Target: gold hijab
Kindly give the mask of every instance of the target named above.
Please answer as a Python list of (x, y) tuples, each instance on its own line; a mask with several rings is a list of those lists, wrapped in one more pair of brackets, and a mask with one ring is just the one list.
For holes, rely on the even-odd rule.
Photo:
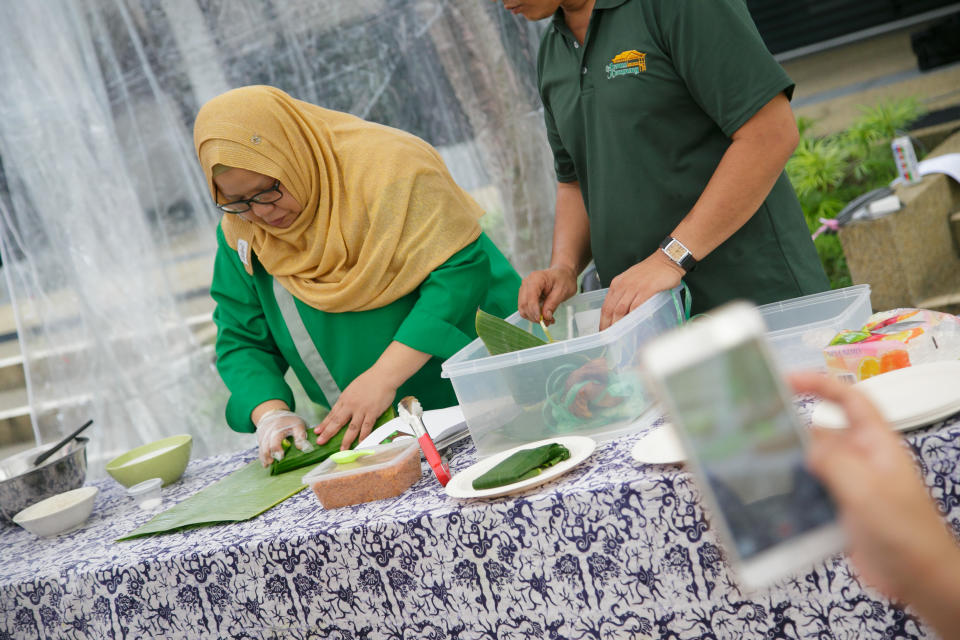
[[(280, 181), (303, 208), (293, 223), (285, 230), (226, 213), (220, 222), (228, 244), (236, 250), (240, 240), (246, 241), (266, 270), (296, 297), (315, 308), (331, 312), (357, 311), (383, 307), (416, 289), (430, 272), (480, 235), (478, 219), (484, 212), (454, 181), (437, 152), (423, 140), (405, 132), (297, 100), (277, 88), (265, 86), (250, 86), (231, 90), (207, 102), (198, 113), (194, 129), (194, 143), (213, 198), (217, 198), (212, 169), (218, 164), (255, 171)], [(248, 273), (252, 273), (249, 259), (245, 261)]]

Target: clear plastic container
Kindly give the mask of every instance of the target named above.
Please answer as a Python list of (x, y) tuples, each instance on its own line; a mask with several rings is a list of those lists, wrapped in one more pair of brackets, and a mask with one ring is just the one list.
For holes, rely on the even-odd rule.
[(863, 284), (764, 305), (759, 308), (768, 329), (767, 337), (773, 348), (774, 354), (782, 370), (825, 369), (826, 365), (823, 350), (839, 331), (845, 329), (858, 329), (864, 325), (872, 313), (869, 285)]
[(162, 502), (161, 493), (162, 479), (158, 477), (154, 477), (143, 481), (132, 486), (127, 489), (128, 494), (133, 497), (140, 508), (148, 511), (153, 510), (160, 506)]
[(309, 485), (324, 508), (330, 509), (397, 496), (401, 494), (422, 476), (419, 445), (416, 439), (406, 438), (391, 443), (364, 448), (374, 453), (359, 457), (354, 462), (340, 463), (328, 459), (302, 477), (303, 483)]
[[(661, 292), (603, 332), (598, 332), (601, 308), (607, 289), (577, 295), (560, 306), (555, 314), (556, 323), (548, 328), (555, 343), (491, 357), (480, 339), (475, 340), (442, 364), (442, 375), (451, 380), (479, 457), (484, 457), (515, 446), (562, 435), (586, 435), (600, 441), (639, 429), (646, 423), (642, 418), (651, 407), (651, 401), (641, 385), (638, 351), (649, 339), (679, 325), (682, 315), (678, 288), (670, 292)], [(506, 320), (545, 339), (541, 326), (525, 320), (516, 312)]]

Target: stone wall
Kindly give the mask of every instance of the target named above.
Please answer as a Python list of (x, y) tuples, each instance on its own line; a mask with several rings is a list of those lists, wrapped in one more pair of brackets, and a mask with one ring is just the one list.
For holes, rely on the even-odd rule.
[[(899, 307), (918, 307), (956, 313), (960, 312), (960, 251), (951, 226), (951, 217), (960, 210), (960, 184), (942, 173), (924, 176), (921, 183), (911, 186), (899, 186), (894, 190), (904, 206), (900, 211), (876, 220), (856, 222), (841, 229), (839, 234), (854, 284), (871, 284), (873, 309), (877, 311)], [(960, 131), (949, 137), (929, 154), (927, 158), (950, 153), (960, 153)]]

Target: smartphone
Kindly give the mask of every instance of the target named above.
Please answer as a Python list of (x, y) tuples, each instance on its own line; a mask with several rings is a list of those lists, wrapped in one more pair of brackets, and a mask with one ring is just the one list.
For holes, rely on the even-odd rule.
[(765, 339), (765, 325), (757, 308), (746, 302), (731, 303), (648, 343), (640, 356), (652, 390), (676, 426), (687, 453), (689, 466), (696, 476), (713, 524), (728, 548), (728, 556), (744, 587), (753, 590), (782, 579), (841, 549), (845, 540), (837, 521), (835, 506), (825, 488), (805, 467), (805, 431)]

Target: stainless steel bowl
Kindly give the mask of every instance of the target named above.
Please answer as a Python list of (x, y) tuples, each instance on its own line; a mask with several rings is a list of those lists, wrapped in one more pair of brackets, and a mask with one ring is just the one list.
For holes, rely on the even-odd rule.
[(38, 467), (32, 467), (31, 461), (53, 445), (47, 444), (21, 452), (0, 461), (0, 516), (10, 524), (14, 515), (23, 509), (48, 497), (83, 486), (86, 476), (87, 465), (86, 450), (87, 438), (78, 437), (62, 448)]

